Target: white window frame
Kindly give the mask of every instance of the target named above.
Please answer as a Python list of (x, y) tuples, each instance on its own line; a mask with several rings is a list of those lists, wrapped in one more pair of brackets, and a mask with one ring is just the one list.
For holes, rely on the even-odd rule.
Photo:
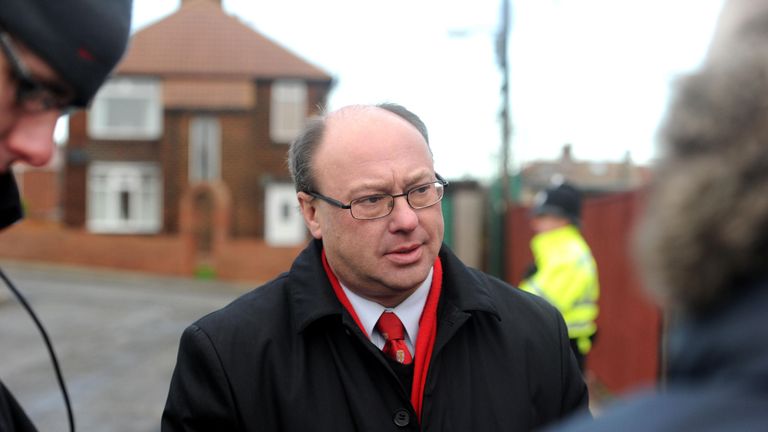
[[(163, 113), (161, 81), (153, 78), (132, 78), (122, 77), (110, 79), (99, 91), (95, 97), (89, 111), (87, 124), (89, 136), (94, 139), (113, 140), (125, 139), (146, 140), (154, 140), (161, 137), (163, 130)], [(142, 116), (143, 124), (138, 127), (127, 125), (112, 125), (108, 123), (112, 105), (121, 101), (146, 101), (146, 109)]]
[[(220, 179), (221, 162), (220, 158), (221, 152), (221, 128), (219, 118), (208, 115), (191, 117), (189, 128), (189, 165), (188, 167), (190, 183), (206, 182)], [(206, 167), (202, 167), (201, 154), (206, 154)]]
[(287, 182), (269, 182), (265, 188), (265, 240), (268, 245), (281, 247), (290, 246), (296, 246), (306, 242), (307, 232), (297, 199), (294, 184)]
[(277, 80), (272, 83), (271, 92), (270, 119), (270, 136), (273, 142), (278, 143), (289, 143), (295, 139), (306, 123), (308, 94), (306, 82), (299, 80)]
[[(92, 162), (88, 169), (87, 224), (87, 228), (90, 232), (101, 233), (142, 234), (159, 232), (162, 226), (162, 181), (160, 168), (156, 163), (144, 162)], [(127, 217), (122, 213), (127, 212)]]

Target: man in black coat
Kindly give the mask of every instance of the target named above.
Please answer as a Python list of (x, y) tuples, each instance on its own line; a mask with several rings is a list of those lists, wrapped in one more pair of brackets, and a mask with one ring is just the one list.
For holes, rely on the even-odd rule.
[[(12, 163), (19, 161), (34, 166), (44, 166), (50, 159), (54, 150), (53, 133), (56, 122), (63, 112), (86, 106), (123, 54), (129, 37), (131, 12), (131, 0), (1, 0), (0, 5), (0, 230), (18, 221), (23, 216), (20, 197), (11, 168)], [(4, 385), (0, 381), (0, 432), (36, 430), (17, 402)], [(0, 351), (9, 350), (14, 347), (0, 347)]]
[(636, 236), (641, 268), (647, 286), (671, 315), (667, 374), (663, 388), (628, 397), (602, 411), (596, 420), (581, 419), (556, 430), (569, 432), (618, 431), (629, 432), (650, 431), (661, 432), (768, 431), (768, 48), (768, 1), (734, 0), (725, 3), (708, 55), (700, 69), (681, 80), (661, 131), (665, 154), (656, 171), (647, 210)]
[(183, 334), (162, 423), (163, 431), (495, 431), (529, 431), (588, 407), (587, 390), (569, 346), (567, 331), (560, 313), (543, 300), (464, 265), (443, 243), (443, 218), (440, 204), (447, 182), (435, 172), (426, 127), (416, 115), (396, 104), (351, 106), (312, 121), (289, 149), (289, 166), (295, 183), (300, 209), (313, 240), (294, 262), (290, 271), (188, 327)]

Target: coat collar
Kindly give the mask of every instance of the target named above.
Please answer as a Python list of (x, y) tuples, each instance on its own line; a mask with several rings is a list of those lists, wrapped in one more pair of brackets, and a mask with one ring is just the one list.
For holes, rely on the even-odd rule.
[[(322, 242), (314, 239), (299, 255), (294, 262), (288, 274), (287, 290), (292, 309), (294, 328), (295, 332), (301, 332), (313, 323), (326, 317), (336, 316), (341, 317), (343, 321), (354, 324), (335, 295), (322, 267), (321, 258)], [(474, 312), (487, 312), (499, 319), (499, 315), (493, 303), (489, 290), (487, 278), (481, 277), (479, 272), (469, 270), (444, 244), (439, 255), (443, 265), (443, 286), (439, 309), (445, 312), (439, 314), (444, 318), (446, 312), (454, 313), (459, 312), (470, 314)]]
[(440, 303), (443, 308), (452, 307), (459, 311), (468, 313), (477, 312), (489, 313), (500, 320), (500, 315), (495, 306), (489, 285), (490, 277), (476, 270), (471, 270), (444, 244), (439, 254), (443, 267), (443, 295)]

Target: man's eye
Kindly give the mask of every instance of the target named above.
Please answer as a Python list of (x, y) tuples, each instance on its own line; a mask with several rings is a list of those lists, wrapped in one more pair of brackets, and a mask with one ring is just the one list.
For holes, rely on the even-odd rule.
[(422, 185), (424, 186), (420, 186), (413, 189), (410, 193), (415, 194), (423, 194), (427, 193), (430, 189), (431, 185)]
[(362, 205), (375, 205), (379, 203), (386, 198), (382, 195), (374, 195), (372, 196), (364, 197), (357, 200), (356, 203)]

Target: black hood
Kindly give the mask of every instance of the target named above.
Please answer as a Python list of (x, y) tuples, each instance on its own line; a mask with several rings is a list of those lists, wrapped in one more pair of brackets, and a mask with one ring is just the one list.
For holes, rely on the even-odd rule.
[(20, 220), (23, 216), (23, 212), (19, 193), (13, 173), (9, 171), (0, 175), (0, 230), (5, 228)]

